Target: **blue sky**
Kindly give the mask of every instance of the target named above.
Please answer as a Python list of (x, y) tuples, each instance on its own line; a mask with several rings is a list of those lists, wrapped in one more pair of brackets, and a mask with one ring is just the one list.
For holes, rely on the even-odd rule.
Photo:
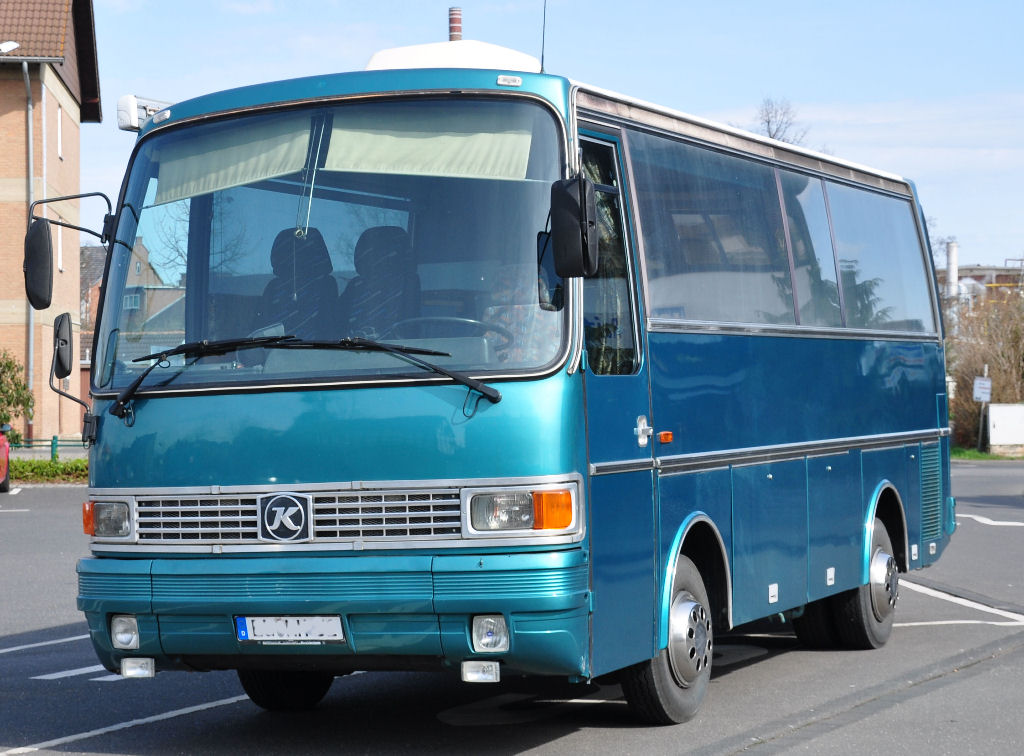
[[(1019, 35), (1024, 26), (1024, 2), (923, 0), (838, 2), (720, 0), (714, 3), (607, 0), (547, 0), (546, 70), (700, 116), (749, 128), (764, 96), (789, 100), (807, 133), (806, 146), (915, 179), (934, 233), (959, 239), (961, 264), (1003, 264), (1007, 258), (1024, 258), (1024, 55)], [(116, 194), (135, 136), (116, 129), (116, 97), (130, 93), (172, 102), (212, 91), (269, 80), (360, 69), (378, 49), (447, 40), (447, 8), (462, 6), (464, 36), (540, 56), (543, 0), (467, 0), (402, 2), (398, 0), (94, 0), (104, 122), (82, 127), (82, 190)]]

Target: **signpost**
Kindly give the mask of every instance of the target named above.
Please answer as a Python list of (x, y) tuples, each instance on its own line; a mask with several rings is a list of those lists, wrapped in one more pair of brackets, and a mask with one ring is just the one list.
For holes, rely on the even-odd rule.
[(978, 447), (979, 452), (983, 450), (983, 431), (986, 406), (991, 400), (992, 381), (988, 376), (988, 365), (985, 363), (982, 377), (975, 377), (973, 387), (973, 400), (982, 404), (979, 416)]

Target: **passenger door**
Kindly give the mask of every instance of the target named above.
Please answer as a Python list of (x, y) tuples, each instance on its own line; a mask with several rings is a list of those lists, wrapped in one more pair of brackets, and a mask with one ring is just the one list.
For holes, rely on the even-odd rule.
[(589, 132), (580, 136), (584, 170), (596, 187), (600, 257), (598, 275), (583, 281), (583, 304), (585, 339), (584, 373), (589, 471), (589, 523), (592, 554), (593, 598), (592, 673), (600, 674), (648, 659), (654, 654), (656, 577), (652, 447), (648, 377), (640, 337), (634, 261), (630, 253), (618, 140), (612, 135)]

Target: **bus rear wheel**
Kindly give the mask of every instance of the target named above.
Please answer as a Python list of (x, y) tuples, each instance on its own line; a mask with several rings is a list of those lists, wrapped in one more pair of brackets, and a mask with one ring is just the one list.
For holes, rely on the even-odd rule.
[(244, 690), (250, 699), (261, 708), (271, 711), (300, 711), (312, 709), (323, 699), (333, 682), (335, 675), (328, 672), (284, 670), (261, 670), (239, 669), (238, 676)]
[(669, 646), (652, 659), (625, 669), (620, 675), (623, 691), (631, 709), (640, 719), (653, 724), (675, 724), (687, 721), (695, 715), (706, 693), (711, 671), (713, 638), (711, 612), (706, 590), (698, 570), (690, 559), (681, 555), (676, 566), (669, 617)]
[(836, 628), (843, 643), (849, 648), (862, 649), (879, 648), (886, 643), (892, 631), (895, 608), (899, 593), (898, 565), (894, 556), (890, 537), (883, 522), (878, 517), (874, 520), (869, 567), (869, 580), (868, 584), (835, 596), (835, 612)]

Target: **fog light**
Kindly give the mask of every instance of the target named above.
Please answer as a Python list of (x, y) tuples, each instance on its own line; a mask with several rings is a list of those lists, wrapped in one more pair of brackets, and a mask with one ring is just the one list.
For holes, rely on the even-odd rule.
[(139, 636), (138, 625), (136, 617), (128, 615), (114, 615), (111, 619), (110, 628), (112, 644), (115, 649), (124, 650), (134, 650), (139, 648)]
[(472, 644), (474, 652), (483, 653), (495, 653), (509, 651), (509, 635), (508, 628), (503, 615), (481, 615), (473, 617), (472, 624)]
[(472, 683), (493, 683), (500, 682), (500, 666), (498, 662), (494, 661), (477, 661), (463, 661), (461, 667), (462, 681)]
[(155, 676), (155, 660), (152, 658), (126, 658), (121, 660), (121, 664), (120, 673), (122, 677), (129, 678), (151, 678)]

